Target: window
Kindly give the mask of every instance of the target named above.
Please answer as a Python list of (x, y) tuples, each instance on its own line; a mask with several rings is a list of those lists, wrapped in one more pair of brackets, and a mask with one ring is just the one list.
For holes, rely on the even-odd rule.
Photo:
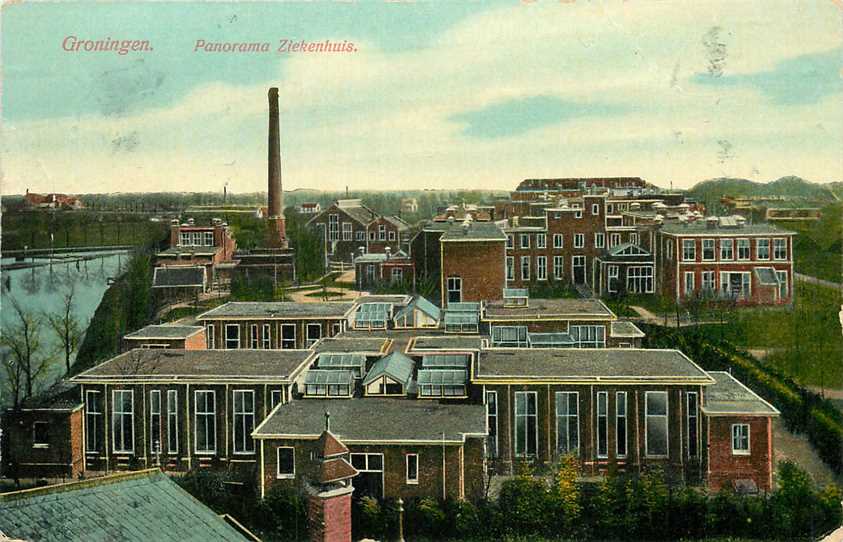
[(363, 230), (359, 230), (355, 232), (355, 240), (358, 241), (365, 241), (366, 239), (366, 232)]
[(608, 204), (607, 205), (607, 214), (613, 214), (614, 212), (614, 205), (610, 203)]
[(306, 328), (307, 346), (308, 348), (318, 341), (322, 336), (322, 328), (321, 324), (317, 323), (308, 323)]
[(732, 260), (734, 256), (733, 252), (733, 244), (734, 244), (732, 239), (720, 239), (720, 259), (728, 261), (728, 260)]
[(630, 243), (635, 244), (637, 245), (639, 241), (638, 233), (634, 232), (631, 232), (629, 237)]
[(646, 455), (650, 457), (666, 457), (668, 454), (668, 399), (667, 392), (657, 391), (648, 391), (645, 395), (645, 445)]
[(668, 240), (668, 241), (665, 246), (665, 256), (667, 260), (672, 260), (673, 258), (673, 249), (674, 245), (672, 240)]
[(682, 242), (683, 251), (682, 256), (682, 261), (695, 261), (696, 257), (696, 245), (695, 240), (691, 239), (684, 239)]
[(776, 275), (779, 282), (779, 297), (780, 301), (788, 299), (789, 294), (788, 273), (787, 271), (776, 271)]
[(526, 248), (530, 248), (530, 239), (529, 234), (521, 234), (520, 237), (520, 246), (522, 249)]
[(619, 278), (619, 265), (609, 265), (607, 269), (608, 282), (607, 287), (609, 292), (616, 292), (618, 287), (617, 283)]
[(461, 286), (462, 282), (460, 277), (449, 277), (447, 280), (447, 299), (448, 303), (454, 303), (461, 302), (462, 300)]
[(530, 279), (530, 256), (521, 256), (521, 279), (525, 281)]
[(750, 441), (749, 424), (732, 424), (732, 455), (750, 455)]
[(191, 239), (190, 232), (180, 232), (179, 237), (179, 245), (182, 246), (189, 246), (191, 243)]
[(512, 234), (507, 234), (506, 249), (510, 249), (514, 248), (514, 235)]
[(528, 338), (527, 326), (493, 326), (491, 329), (491, 337), (492, 345), (498, 347), (526, 347)]
[(215, 328), (214, 324), (209, 324), (206, 329), (206, 340), (208, 349), (215, 349)]
[(418, 483), (418, 475), (419, 459), (418, 454), (413, 453), (405, 455), (406, 467), (406, 483), (414, 485)]
[(391, 284), (399, 284), (403, 282), (403, 269), (399, 268), (393, 268), (391, 275)]
[(687, 425), (686, 432), (688, 436), (688, 457), (697, 457), (698, 453), (698, 399), (697, 392), (687, 392)]
[(535, 456), (537, 451), (538, 436), (537, 431), (537, 392), (515, 392), (514, 396), (515, 418), (515, 457), (526, 457)]
[(597, 392), (597, 458), (608, 458), (608, 392)]
[(250, 390), (233, 390), (233, 427), (234, 449), (234, 454), (246, 454), (254, 452), (254, 444), (251, 434), (254, 429), (255, 415), (255, 410), (254, 391)]
[(750, 239), (737, 239), (737, 260), (750, 260)]
[(537, 248), (541, 249), (546, 248), (546, 234), (542, 233), (538, 233), (537, 235), (536, 233), (536, 248)]
[(564, 256), (553, 256), (553, 275), (555, 279), (560, 280), (563, 278), (564, 268)]
[(627, 453), (627, 392), (616, 392), (616, 421), (615, 425), (616, 433), (616, 457), (621, 458), (626, 457)]
[(86, 434), (86, 452), (98, 452), (102, 450), (102, 438), (103, 434), (102, 417), (103, 415), (102, 410), (101, 395), (99, 391), (94, 391), (88, 390), (86, 393), (86, 406), (85, 410), (86, 422), (85, 430)]
[(387, 239), (386, 232), (386, 226), (382, 224), (381, 224), (379, 225), (378, 226), (378, 240), (380, 241), (384, 241)]
[(604, 248), (605, 244), (605, 234), (603, 233), (596, 233), (595, 232), (594, 243), (595, 248)]
[(684, 292), (686, 296), (690, 296), (693, 292), (695, 287), (695, 281), (694, 272), (684, 272)]
[(214, 246), (214, 236), (213, 232), (204, 232), (204, 245), (207, 246)]
[(618, 246), (621, 242), (621, 235), (618, 233), (612, 233), (610, 236), (610, 247)]
[(710, 293), (715, 291), (715, 271), (701, 271), (701, 286), (703, 291)]
[(277, 479), (285, 479), (294, 478), (295, 474), (295, 470), (294, 447), (277, 447)]
[(487, 440), (487, 452), (491, 458), (498, 458), (498, 412), (497, 391), (486, 391), (486, 417), (488, 433)]
[(261, 337), (262, 341), (262, 349), (271, 349), (271, 341), (270, 324), (262, 324), (262, 333)]
[(225, 329), (226, 336), (225, 337), (225, 343), (226, 349), (235, 349), (239, 348), (240, 343), (239, 336), (240, 329), (238, 324), (226, 324)]
[(720, 271), (720, 289), (722, 294), (726, 296), (741, 299), (748, 299), (751, 295), (751, 274), (748, 272), (730, 272)]
[(774, 260), (787, 260), (787, 244), (786, 239), (781, 238), (777, 238), (773, 240), (774, 246)]
[(536, 261), (536, 276), (537, 280), (547, 280), (547, 260), (546, 256), (537, 256)]
[(133, 390), (114, 390), (112, 393), (112, 439), (113, 449), (115, 453), (134, 453), (134, 427), (133, 404)]
[(506, 281), (512, 281), (515, 279), (514, 262), (514, 257), (510, 256), (506, 256)]
[(377, 453), (351, 453), (350, 456), (352, 466), (360, 472), (375, 472), (379, 473), (383, 472), (383, 454)]
[(594, 215), (596, 216), (600, 214), (600, 208), (599, 204), (592, 204), (592, 215)]
[(160, 390), (151, 390), (149, 394), (150, 436), (149, 438), (150, 452), (153, 456), (162, 453), (161, 430), (161, 395)]
[(574, 235), (574, 248), (584, 248), (585, 244), (584, 239), (585, 239), (585, 235), (581, 233), (577, 233), (575, 234)]
[(33, 442), (33, 448), (45, 448), (49, 447), (49, 430), (48, 422), (44, 421), (35, 421), (32, 426)]
[(270, 408), (273, 409), (278, 405), (283, 403), (283, 390), (271, 390)]
[(564, 246), (564, 239), (563, 234), (553, 234), (553, 247), (556, 249), (562, 249)]
[(280, 345), (281, 349), (296, 349), (296, 324), (281, 324), (281, 343)]
[(202, 244), (202, 232), (192, 232), (192, 244), (196, 246), (201, 246)]
[(769, 239), (758, 239), (756, 242), (756, 246), (757, 254), (756, 256), (758, 260), (769, 260), (770, 254)]
[(579, 455), (579, 424), (578, 411), (579, 397), (578, 392), (556, 392), (555, 397), (556, 428), (557, 430), (557, 452), (560, 454), (568, 454)]
[(332, 324), (332, 336), (335, 336), (339, 334), (343, 331), (343, 323), (341, 320), (340, 322), (336, 322)]
[(351, 241), (353, 236), (353, 227), (352, 223), (344, 222), (342, 224), (342, 241)]
[(703, 261), (711, 261), (715, 260), (715, 239), (702, 239), (702, 257)]
[(582, 217), (582, 210), (578, 210), (580, 209), (574, 211), (574, 218), (577, 219), (581, 219)]
[(168, 449), (168, 454), (178, 454), (178, 407), (177, 390), (167, 390), (167, 427)]
[(215, 399), (215, 392), (211, 390), (196, 390), (194, 397), (195, 419), (195, 448), (197, 454), (213, 454), (216, 450), (216, 422)]
[(328, 232), (328, 241), (334, 241), (339, 239), (339, 215), (335, 214), (329, 215)]
[(570, 332), (576, 343), (577, 347), (582, 348), (603, 348), (606, 346), (605, 341), (605, 326), (601, 325), (577, 325), (569, 327)]
[(389, 242), (390, 241), (395, 241), (396, 239), (396, 233), (394, 230), (390, 230), (388, 233)]
[(631, 266), (627, 268), (627, 291), (633, 293), (654, 293), (653, 274), (653, 266)]
[(259, 329), (257, 324), (252, 324), (250, 327), (250, 349), (257, 349), (259, 344)]
[(376, 239), (376, 232), (372, 231), (370, 232), (369, 233), (369, 240), (371, 241), (375, 241)]

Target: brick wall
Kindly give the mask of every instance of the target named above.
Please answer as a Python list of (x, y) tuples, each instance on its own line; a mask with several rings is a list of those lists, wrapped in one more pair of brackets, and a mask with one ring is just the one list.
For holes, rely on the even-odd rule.
[[(767, 491), (772, 490), (772, 463), (773, 446), (772, 421), (770, 417), (729, 416), (725, 417), (706, 417), (706, 433), (708, 440), (708, 455), (707, 474), (708, 486), (715, 491), (723, 487), (731, 487), (734, 480), (749, 479), (754, 481), (760, 490)], [(748, 424), (750, 432), (750, 453), (746, 455), (735, 455), (732, 450), (732, 428), (733, 424)]]
[(269, 324), (271, 349), (281, 349), (282, 325), (295, 325), (295, 349), (302, 349), (307, 348), (307, 330), (308, 324), (317, 324), (321, 326), (321, 337), (332, 337), (339, 332), (336, 328), (337, 324), (341, 326), (347, 321), (343, 318), (328, 318), (324, 319), (294, 319), (281, 321), (273, 319), (237, 320), (210, 320), (205, 322), (207, 332), (211, 333), (206, 326), (213, 325), (214, 349), (225, 349), (225, 326), (231, 324), (237, 324), (240, 329), (240, 348), (251, 349), (251, 325), (258, 325), (258, 349), (263, 349), (264, 324)]
[(351, 492), (346, 494), (327, 496), (313, 495), (309, 497), (308, 512), (310, 539), (315, 542), (350, 542), (352, 534), (351, 511)]
[(457, 276), (462, 279), (462, 302), (476, 302), (502, 299), (502, 291), (505, 285), (505, 241), (449, 241), (441, 243), (442, 251), (441, 271), (442, 305), (447, 305), (447, 278)]
[[(3, 418), (3, 472), (6, 477), (41, 478), (75, 477), (85, 471), (82, 447), (82, 410), (45, 410), (5, 411)], [(35, 423), (45, 423), (46, 442), (34, 442)]]

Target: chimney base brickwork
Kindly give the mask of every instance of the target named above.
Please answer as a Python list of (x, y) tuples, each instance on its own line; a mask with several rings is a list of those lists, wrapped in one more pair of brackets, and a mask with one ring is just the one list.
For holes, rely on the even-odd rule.
[(309, 497), (308, 510), (310, 533), (310, 541), (315, 542), (351, 542), (352, 538), (351, 511), (351, 497), (353, 490), (352, 486), (317, 493)]

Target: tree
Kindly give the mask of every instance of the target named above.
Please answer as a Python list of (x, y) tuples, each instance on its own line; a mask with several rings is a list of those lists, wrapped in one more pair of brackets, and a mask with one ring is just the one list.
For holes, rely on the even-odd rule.
[(7, 373), (10, 377), (8, 383), (13, 400), (14, 407), (18, 407), (21, 401), (31, 398), (39, 381), (46, 376), (46, 371), (50, 360), (41, 355), (43, 322), (41, 318), (22, 307), (15, 298), (9, 297), (8, 302), (12, 308), (14, 322), (10, 323), (4, 322), (2, 335), (0, 343), (9, 349), (8, 361), (3, 362)]
[(45, 320), (58, 339), (63, 351), (65, 361), (66, 371), (70, 373), (71, 357), (78, 350), (83, 333), (82, 328), (78, 319), (75, 314), (74, 308), (75, 287), (71, 281), (66, 287), (65, 293), (62, 298), (62, 307), (60, 313), (45, 313)]

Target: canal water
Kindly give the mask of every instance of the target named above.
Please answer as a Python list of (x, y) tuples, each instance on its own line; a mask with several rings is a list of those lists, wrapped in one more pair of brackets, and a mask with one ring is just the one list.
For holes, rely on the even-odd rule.
[[(96, 258), (83, 261), (55, 261), (50, 265), (29, 268), (4, 270), (0, 279), (0, 333), (5, 334), (11, 325), (15, 326), (17, 317), (8, 299), (14, 298), (26, 311), (41, 315), (44, 322), (40, 331), (41, 350), (39, 355), (48, 357), (52, 360), (48, 369), (48, 377), (43, 380), (49, 385), (61, 377), (65, 371), (64, 356), (61, 343), (43, 317), (46, 313), (57, 314), (63, 310), (64, 297), (70, 287), (74, 288), (74, 312), (84, 331), (109, 285), (109, 280), (118, 277), (126, 266), (129, 256), (128, 252), (85, 253)], [(7, 403), (6, 374), (0, 369), (0, 406)], [(2, 264), (13, 263), (13, 258), (2, 258)], [(35, 262), (43, 262), (48, 260), (39, 259)]]

